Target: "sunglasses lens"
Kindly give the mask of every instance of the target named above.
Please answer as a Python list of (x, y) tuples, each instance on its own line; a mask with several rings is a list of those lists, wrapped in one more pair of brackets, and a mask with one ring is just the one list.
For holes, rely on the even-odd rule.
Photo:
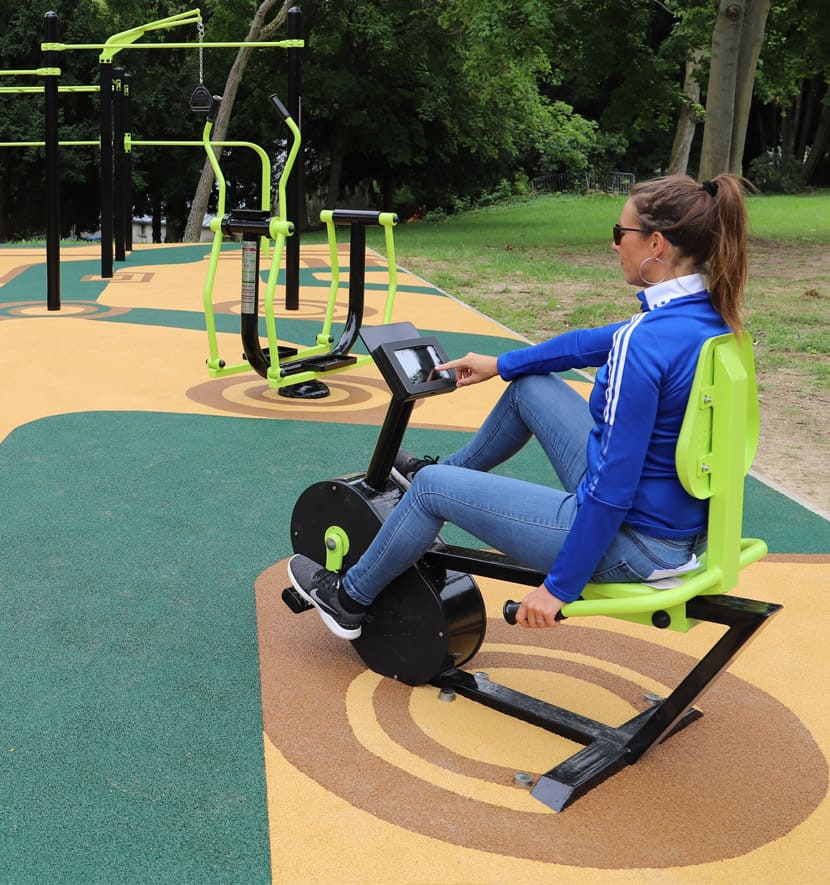
[(622, 231), (619, 224), (613, 225), (613, 241), (615, 245), (619, 246), (621, 242), (622, 236)]

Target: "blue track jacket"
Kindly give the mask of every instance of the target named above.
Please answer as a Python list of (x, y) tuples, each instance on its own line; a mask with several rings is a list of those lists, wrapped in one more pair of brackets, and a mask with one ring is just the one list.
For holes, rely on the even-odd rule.
[(587, 445), (587, 472), (577, 489), (578, 512), (570, 533), (543, 583), (552, 594), (565, 602), (577, 599), (595, 571), (603, 555), (623, 524), (658, 538), (684, 539), (706, 530), (707, 503), (691, 497), (681, 486), (675, 467), (675, 450), (702, 344), (706, 339), (730, 331), (712, 304), (702, 276), (696, 274), (665, 282), (638, 293), (643, 311), (628, 321), (598, 328), (569, 331), (543, 343), (502, 354), (498, 359), (498, 372), (505, 381), (525, 374), (540, 374), (599, 366), (588, 404), (594, 421)]

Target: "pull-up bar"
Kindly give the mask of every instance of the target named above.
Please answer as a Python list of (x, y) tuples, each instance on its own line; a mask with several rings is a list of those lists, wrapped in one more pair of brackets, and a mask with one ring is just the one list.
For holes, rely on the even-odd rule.
[(294, 40), (288, 39), (279, 41), (241, 41), (219, 42), (204, 42), (196, 44), (192, 42), (137, 43), (114, 46), (109, 44), (79, 44), (41, 43), (41, 51), (103, 50), (99, 60), (103, 63), (111, 61), (113, 56), (123, 49), (187, 49), (210, 48), (303, 48), (306, 42), (301, 39)]
[[(0, 94), (44, 94), (46, 86), (19, 87), (0, 87)], [(98, 92), (100, 87), (96, 85), (90, 85), (86, 86), (80, 85), (74, 86), (67, 85), (58, 87), (58, 93), (81, 93)]]
[(0, 76), (39, 76), (60, 75), (60, 68), (49, 68), (43, 67), (35, 69), (12, 69), (0, 70)]
[[(46, 141), (20, 141), (18, 142), (0, 142), (0, 147), (5, 148), (11, 148), (16, 147), (20, 148), (37, 147), (46, 147)], [(100, 142), (96, 139), (94, 140), (89, 140), (59, 141), (59, 146), (64, 147), (98, 147)]]

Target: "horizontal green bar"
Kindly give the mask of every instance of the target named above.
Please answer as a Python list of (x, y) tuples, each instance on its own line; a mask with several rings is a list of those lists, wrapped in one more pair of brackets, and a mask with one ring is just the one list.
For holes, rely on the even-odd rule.
[[(45, 87), (41, 86), (35, 87), (0, 87), (0, 94), (14, 94), (18, 93), (41, 94), (45, 91)], [(100, 86), (58, 86), (58, 93), (69, 93), (100, 92)]]
[(147, 43), (72, 44), (46, 43), (41, 43), (41, 51), (103, 50), (118, 51), (125, 49), (197, 49), (220, 48), (304, 48), (305, 40), (266, 41), (216, 42), (204, 42), (200, 44), (191, 42)]
[[(204, 147), (203, 141), (196, 141), (146, 140), (130, 139), (130, 144), (134, 146), (150, 146), (173, 147), (181, 146), (186, 147), (193, 146)], [(247, 147), (257, 150), (265, 150), (255, 143), (240, 141), (211, 141), (211, 145), (223, 147)]]
[(46, 72), (56, 70), (49, 68), (41, 68), (37, 69), (18, 69), (0, 70), (0, 76), (44, 76)]
[[(33, 141), (31, 142), (0, 142), (0, 147), (45, 147), (45, 141)], [(63, 147), (84, 146), (92, 146), (97, 147), (101, 144), (98, 139), (93, 141), (59, 141), (58, 144)]]

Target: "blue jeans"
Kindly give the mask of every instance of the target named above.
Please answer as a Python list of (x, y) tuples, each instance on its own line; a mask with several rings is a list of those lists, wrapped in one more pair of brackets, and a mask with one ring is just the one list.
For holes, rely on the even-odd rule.
[[(586, 401), (557, 375), (528, 375), (511, 382), (488, 417), (469, 442), (440, 463), (423, 467), (365, 552), (344, 577), (344, 587), (351, 597), (367, 606), (401, 573), (418, 561), (435, 540), (444, 523), (450, 522), (530, 568), (547, 573), (571, 529), (577, 510), (575, 491), (586, 470), (587, 439), (593, 424)], [(601, 559), (592, 579), (596, 582), (635, 582), (645, 580), (656, 569), (680, 568), (701, 545), (701, 538), (679, 540), (655, 539), (624, 525)], [(534, 435), (546, 453), (564, 490), (486, 472), (518, 452)]]

